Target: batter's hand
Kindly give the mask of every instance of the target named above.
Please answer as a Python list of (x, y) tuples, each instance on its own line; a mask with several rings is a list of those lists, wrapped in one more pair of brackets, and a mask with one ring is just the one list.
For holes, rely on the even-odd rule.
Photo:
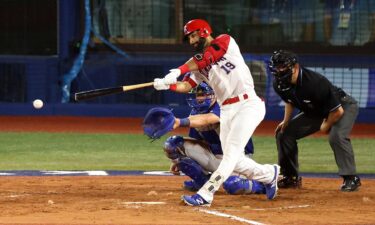
[(165, 84), (169, 84), (168, 85), (177, 83), (177, 79), (181, 74), (181, 70), (179, 69), (172, 69), (171, 68), (170, 73), (168, 73), (164, 78), (164, 80)]
[(169, 89), (169, 85), (165, 84), (164, 77), (163, 79), (157, 78), (154, 79), (154, 83), (153, 85), (156, 90), (167, 90)]
[(175, 175), (180, 175), (180, 171), (176, 163), (172, 163), (170, 167), (170, 172)]

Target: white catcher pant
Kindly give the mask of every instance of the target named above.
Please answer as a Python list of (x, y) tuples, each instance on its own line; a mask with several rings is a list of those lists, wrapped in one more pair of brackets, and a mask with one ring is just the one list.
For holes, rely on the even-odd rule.
[(224, 181), (234, 172), (244, 175), (248, 178), (267, 184), (273, 181), (274, 171), (273, 165), (266, 164), (264, 165), (256, 163), (253, 159), (246, 157), (244, 153), (244, 148), (255, 130), (265, 116), (265, 104), (255, 94), (250, 94), (249, 99), (232, 104), (221, 106), (220, 125), (220, 138), (223, 149), (223, 158), (217, 170), (212, 175), (210, 179), (198, 192), (206, 201), (212, 202), (214, 193), (218, 190)]
[(206, 173), (216, 171), (222, 159), (222, 155), (214, 155), (210, 150), (205, 148), (200, 142), (196, 141), (197, 142), (185, 141), (184, 146), (185, 150), (185, 154), (190, 158), (196, 161), (203, 168)]
[[(202, 167), (204, 172), (207, 174), (211, 173), (217, 170), (223, 157), (222, 155), (215, 155), (200, 141), (194, 141), (194, 142), (187, 140), (185, 140), (184, 147), (186, 156), (196, 161)], [(240, 174), (235, 172), (230, 175), (242, 175)], [(245, 156), (251, 158), (251, 154), (247, 155)]]

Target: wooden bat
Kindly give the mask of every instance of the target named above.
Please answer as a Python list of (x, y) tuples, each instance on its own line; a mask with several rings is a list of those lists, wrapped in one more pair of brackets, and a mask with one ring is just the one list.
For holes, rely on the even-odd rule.
[(142, 88), (152, 86), (154, 82), (147, 82), (149, 83), (144, 83), (140, 84), (123, 86), (107, 88), (97, 89), (79, 92), (77, 93), (75, 93), (75, 101), (78, 101), (90, 99), (101, 96), (109, 95), (112, 94), (116, 94), (128, 91)]

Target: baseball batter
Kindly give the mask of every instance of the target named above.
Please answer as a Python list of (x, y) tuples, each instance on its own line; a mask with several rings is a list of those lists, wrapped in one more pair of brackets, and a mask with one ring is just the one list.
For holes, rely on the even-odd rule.
[[(213, 200), (214, 194), (233, 171), (240, 173), (251, 179), (258, 181), (265, 184), (267, 199), (275, 199), (277, 192), (277, 180), (279, 172), (279, 165), (261, 165), (244, 155), (243, 149), (256, 128), (263, 119), (265, 114), (265, 107), (264, 103), (256, 94), (254, 90), (253, 80), (249, 69), (245, 63), (238, 46), (234, 39), (230, 36), (226, 34), (220, 35), (214, 39), (211, 35), (212, 30), (209, 24), (205, 20), (195, 19), (188, 22), (184, 27), (184, 34), (188, 41), (199, 53), (190, 59), (183, 65), (177, 69), (173, 69), (162, 79), (156, 78), (154, 81), (154, 87), (158, 90), (165, 90), (170, 89), (178, 92), (182, 92), (186, 93), (203, 81), (207, 82), (213, 89), (216, 95), (221, 110), (220, 123), (220, 139), (223, 149), (223, 158), (217, 170), (212, 174), (210, 178), (196, 194), (191, 196), (186, 195), (182, 196), (182, 200), (188, 205), (195, 206), (210, 206)], [(190, 71), (193, 73), (187, 81), (177, 82), (177, 77)], [(189, 123), (189, 120), (183, 122)]]
[[(180, 175), (180, 171), (192, 179), (184, 182), (183, 188), (190, 191), (198, 191), (208, 180), (212, 172), (216, 171), (221, 161), (223, 153), (219, 136), (220, 131), (219, 127), (220, 121), (220, 109), (213, 91), (206, 83), (202, 82), (194, 90), (187, 99), (188, 104), (192, 109), (189, 117), (190, 125), (189, 133), (188, 137), (176, 136), (171, 136), (165, 141), (164, 148), (166, 155), (172, 162), (170, 171), (176, 175)], [(260, 194), (265, 194), (265, 189), (263, 184), (253, 180), (251, 181), (237, 174), (233, 174), (224, 182), (223, 186), (227, 193), (232, 194), (249, 194), (253, 193)], [(247, 143), (244, 151), (246, 156), (251, 157), (254, 152), (252, 138)], [(174, 129), (188, 125), (184, 122), (187, 118), (180, 119), (175, 117), (174, 124)]]

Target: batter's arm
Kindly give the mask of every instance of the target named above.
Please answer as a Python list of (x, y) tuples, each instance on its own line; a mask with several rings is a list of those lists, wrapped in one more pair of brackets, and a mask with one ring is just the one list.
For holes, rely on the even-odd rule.
[(175, 84), (170, 85), (170, 90), (180, 93), (187, 93), (193, 88), (191, 84), (187, 81), (179, 81)]
[(198, 65), (194, 60), (194, 58), (191, 58), (185, 63), (189, 69), (189, 71), (195, 71), (199, 69)]
[(219, 59), (224, 56), (224, 55), (227, 51), (230, 40), (230, 36), (228, 35), (221, 35), (218, 37), (213, 41), (211, 43), (204, 51), (202, 54), (197, 54), (193, 57), (188, 60), (185, 64), (179, 67), (181, 74), (184, 74), (190, 71), (195, 71), (201, 69), (202, 69), (215, 62)]

